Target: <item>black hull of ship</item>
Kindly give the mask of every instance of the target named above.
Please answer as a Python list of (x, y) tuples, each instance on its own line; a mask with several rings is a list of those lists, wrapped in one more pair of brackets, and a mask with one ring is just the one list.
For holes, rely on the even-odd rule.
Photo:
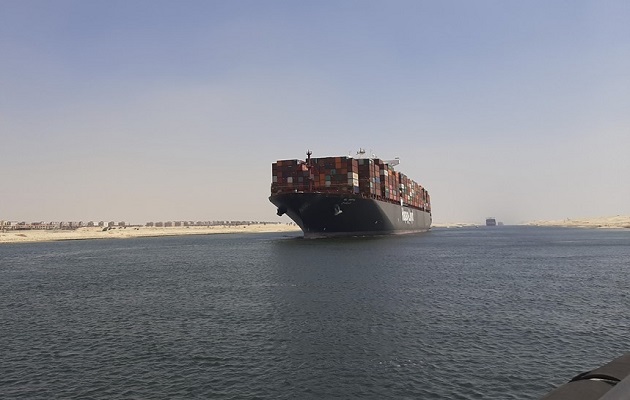
[(269, 199), (277, 208), (279, 216), (285, 213), (303, 230), (305, 238), (341, 236), (356, 236), (379, 235), (425, 232), (430, 229), (432, 218), (429, 212), (399, 204), (348, 194), (310, 193), (284, 193), (271, 195)]

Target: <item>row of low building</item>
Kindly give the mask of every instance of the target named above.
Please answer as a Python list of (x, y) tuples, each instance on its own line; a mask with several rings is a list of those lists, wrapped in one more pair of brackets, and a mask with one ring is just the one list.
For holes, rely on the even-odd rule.
[(59, 222), (55, 221), (51, 222), (46, 222), (42, 221), (34, 222), (16, 221), (0, 220), (0, 229), (5, 230), (35, 230), (76, 229), (84, 227), (127, 227), (126, 223), (123, 221), (119, 222), (111, 221), (107, 222), (103, 221), (96, 222), (92, 221), (87, 222), (79, 221), (80, 222), (72, 221), (67, 222), (65, 221)]
[[(118, 222), (112, 221), (107, 222), (103, 221), (96, 222), (92, 221), (86, 222), (81, 221), (77, 222), (73, 221), (69, 222), (42, 222), (44, 221), (33, 222), (0, 220), (0, 229), (5, 231), (10, 230), (51, 230), (62, 229), (71, 230), (84, 227), (121, 228), (135, 225), (130, 225), (123, 221)], [(164, 222), (146, 222), (145, 227), (165, 227), (220, 226), (251, 225), (258, 224), (275, 224), (280, 222), (237, 221), (168, 221)]]
[(144, 225), (147, 227), (183, 227), (200, 226), (204, 227), (215, 226), (229, 226), (244, 225), (267, 224), (276, 224), (280, 222), (270, 222), (248, 221), (169, 221), (163, 222), (148, 222)]

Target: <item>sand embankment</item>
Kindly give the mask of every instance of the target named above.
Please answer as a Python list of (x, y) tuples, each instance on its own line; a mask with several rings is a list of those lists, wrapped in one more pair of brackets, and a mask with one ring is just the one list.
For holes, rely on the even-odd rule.
[(434, 228), (455, 228), (474, 227), (479, 226), (479, 224), (471, 223), (460, 222), (458, 223), (432, 223), (431, 227)]
[(99, 227), (85, 227), (74, 230), (20, 230), (0, 232), (0, 243), (38, 242), (68, 240), (103, 239), (169, 236), (194, 235), (219, 234), (242, 233), (285, 232), (295, 232), (300, 230), (298, 226), (283, 224), (255, 224), (251, 225), (196, 227), (130, 227), (122, 228), (116, 227), (106, 230)]
[(541, 221), (533, 221), (525, 224), (531, 226), (562, 227), (589, 228), (630, 228), (630, 216), (616, 216), (612, 217), (601, 217), (581, 218), (557, 220)]

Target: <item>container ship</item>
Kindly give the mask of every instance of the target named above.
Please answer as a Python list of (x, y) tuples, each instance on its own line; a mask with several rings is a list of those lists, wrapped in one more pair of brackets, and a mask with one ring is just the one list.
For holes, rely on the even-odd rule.
[(387, 161), (376, 158), (364, 157), (365, 153), (362, 149), (356, 158), (343, 156), (319, 158), (311, 158), (312, 153), (308, 150), (306, 160), (279, 160), (272, 164), (272, 180), (270, 201), (276, 206), (279, 217), (286, 214), (302, 229), (305, 238), (340, 236), (361, 236), (424, 232), (430, 229), (432, 219), (429, 193), (420, 185), (402, 173), (395, 170), (398, 160)]

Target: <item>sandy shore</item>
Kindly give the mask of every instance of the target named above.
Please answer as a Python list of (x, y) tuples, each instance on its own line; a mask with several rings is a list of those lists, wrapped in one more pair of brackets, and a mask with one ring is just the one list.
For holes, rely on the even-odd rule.
[[(630, 228), (630, 216), (615, 216), (611, 217), (598, 217), (578, 218), (558, 220), (540, 220), (528, 222), (518, 225), (549, 227), (562, 227), (585, 228), (598, 228), (619, 229)], [(483, 224), (467, 223), (434, 223), (431, 227), (438, 228), (458, 228), (467, 227), (484, 226)]]
[(223, 226), (201, 227), (137, 227), (113, 228), (105, 231), (101, 228), (86, 227), (73, 230), (29, 230), (0, 232), (0, 243), (38, 242), (49, 241), (94, 239), (103, 239), (168, 236), (218, 234), (243, 233), (282, 232), (296, 232), (301, 230), (297, 226), (284, 224), (257, 224), (253, 225)]
[(526, 225), (535, 226), (560, 227), (591, 228), (630, 228), (630, 216), (615, 216), (613, 217), (600, 217), (582, 218), (558, 220), (542, 221), (535, 221), (527, 223)]
[[(100, 239), (170, 236), (242, 233), (285, 232), (300, 232), (299, 226), (283, 224), (255, 224), (252, 225), (197, 227), (132, 227), (120, 228), (116, 227), (105, 231), (98, 227), (86, 227), (73, 230), (31, 230), (9, 231), (0, 232), (0, 244), (5, 243), (36, 242), (69, 240)], [(596, 228), (605, 228), (630, 229), (630, 216), (615, 216), (613, 217), (577, 218), (573, 219), (534, 221), (523, 224), (530, 226), (553, 227)], [(431, 225), (433, 227), (454, 228), (480, 226), (472, 223), (443, 223)]]
[(471, 223), (460, 222), (458, 223), (432, 223), (431, 227), (434, 228), (455, 228), (472, 227), (479, 226), (479, 224)]

